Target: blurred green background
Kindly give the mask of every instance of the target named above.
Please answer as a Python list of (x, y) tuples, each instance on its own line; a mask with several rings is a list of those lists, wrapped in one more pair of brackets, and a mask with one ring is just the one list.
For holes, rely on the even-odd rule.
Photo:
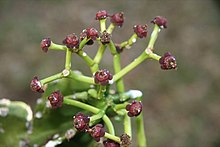
[[(95, 15), (98, 10), (106, 9), (111, 15), (116, 12), (123, 11), (126, 18), (123, 27), (115, 30), (113, 36), (113, 41), (119, 43), (127, 39), (133, 32), (132, 25), (148, 23), (149, 29), (149, 35), (153, 27), (150, 22), (155, 16), (160, 15), (165, 16), (168, 20), (168, 29), (162, 30), (156, 43), (156, 52), (161, 55), (168, 51), (177, 57), (178, 70), (166, 71), (161, 71), (158, 62), (149, 60), (145, 62), (131, 72), (125, 77), (126, 89), (138, 89), (144, 92), (144, 111), (145, 127), (148, 138), (149, 146), (153, 146), (162, 147), (166, 146), (173, 147), (220, 146), (220, 67), (220, 41), (219, 37), (220, 31), (220, 5), (218, 0), (187, 0), (183, 1), (173, 0), (93, 0), (91, 1), (79, 0), (72, 1), (68, 0), (52, 0), (48, 1), (40, 0), (36, 1), (32, 0), (0, 0), (0, 98), (8, 98), (14, 100), (22, 100), (33, 106), (36, 100), (40, 95), (31, 91), (29, 87), (30, 80), (36, 75), (43, 78), (61, 71), (64, 66), (64, 52), (54, 51), (50, 51), (46, 54), (41, 51), (40, 44), (42, 38), (49, 37), (56, 43), (61, 43), (66, 35), (74, 32), (78, 34), (85, 28), (94, 26), (98, 29), (98, 22), (94, 20)], [(124, 51), (122, 55), (122, 65), (125, 66), (138, 56), (147, 45), (150, 35), (145, 39), (139, 39), (132, 49)], [(86, 74), (89, 70), (83, 60), (76, 56), (73, 56), (73, 68), (80, 70)], [(105, 56), (101, 67), (110, 69), (112, 72), (112, 60), (108, 51)], [(92, 45), (84, 50), (93, 56), (97, 49), (97, 45)]]

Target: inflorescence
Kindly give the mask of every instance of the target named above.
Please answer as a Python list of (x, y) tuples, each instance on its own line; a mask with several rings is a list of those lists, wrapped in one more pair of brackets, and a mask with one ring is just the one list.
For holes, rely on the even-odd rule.
[[(154, 52), (154, 45), (161, 29), (167, 28), (167, 21), (164, 17), (160, 16), (155, 17), (151, 22), (154, 26), (154, 29), (150, 37), (148, 45), (143, 51), (143, 53), (132, 62), (126, 66), (122, 68), (120, 62), (120, 55), (124, 49), (130, 49), (138, 38), (141, 39), (146, 38), (148, 34), (148, 25), (137, 24), (133, 26), (133, 35), (126, 41), (119, 43), (114, 43), (112, 39), (113, 31), (116, 27), (122, 27), (124, 22), (124, 13), (121, 12), (111, 15), (105, 10), (101, 10), (96, 13), (95, 20), (99, 21), (100, 26), (100, 30), (90, 27), (83, 29), (79, 36), (79, 37), (74, 33), (67, 35), (64, 39), (62, 45), (56, 44), (49, 38), (44, 38), (41, 42), (41, 48), (46, 53), (50, 50), (58, 50), (65, 51), (66, 53), (65, 67), (63, 71), (59, 73), (41, 80), (40, 81), (36, 75), (32, 80), (30, 86), (33, 91), (42, 93), (47, 90), (45, 85), (54, 81), (64, 78), (77, 80), (78, 82), (87, 83), (94, 86), (90, 89), (83, 92), (88, 93), (86, 97), (83, 97), (83, 101), (76, 93), (73, 93), (74, 97), (70, 95), (63, 95), (61, 90), (54, 91), (48, 98), (52, 108), (62, 108), (62, 105), (71, 105), (86, 110), (90, 115), (90, 116), (80, 112), (74, 115), (73, 120), (73, 126), (78, 131), (90, 134), (95, 141), (99, 142), (102, 137), (107, 138), (103, 142), (105, 147), (129, 146), (131, 144), (132, 136), (131, 121), (130, 117), (134, 117), (138, 120), (136, 124), (143, 127), (143, 115), (141, 115), (143, 107), (141, 100), (143, 95), (137, 95), (133, 90), (125, 91), (124, 88), (123, 77), (146, 59), (153, 59), (158, 61), (161, 69), (165, 70), (176, 69), (177, 65), (175, 57), (169, 52), (165, 53), (162, 57)], [(91, 70), (91, 72), (88, 76), (78, 73), (71, 69), (72, 54), (76, 54), (82, 58)], [(124, 120), (124, 133), (120, 136), (115, 135), (114, 127), (109, 117), (108, 112), (110, 111), (114, 112), (115, 116), (121, 116)], [(110, 72), (108, 69), (99, 69), (100, 62), (107, 47), (110, 51), (113, 57), (113, 61), (114, 71)], [(100, 44), (96, 56), (92, 59), (84, 50), (85, 46), (94, 44), (96, 41)], [(136, 130), (142, 138), (138, 138), (138, 145), (141, 146), (146, 145), (146, 138), (143, 130)], [(110, 88), (112, 84), (116, 84), (116, 88), (113, 92)], [(106, 28), (106, 20), (110, 19), (110, 25)], [(104, 125), (100, 124), (101, 120), (104, 120)], [(100, 103), (104, 104), (104, 106), (100, 107)]]

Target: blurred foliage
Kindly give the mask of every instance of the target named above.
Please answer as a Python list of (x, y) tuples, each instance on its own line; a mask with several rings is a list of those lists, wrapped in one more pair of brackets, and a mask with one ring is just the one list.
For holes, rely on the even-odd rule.
[[(126, 89), (138, 89), (144, 92), (145, 97), (144, 102), (145, 126), (147, 133), (150, 146), (220, 146), (220, 136), (218, 131), (220, 128), (220, 118), (219, 114), (220, 108), (219, 92), (220, 86), (220, 68), (219, 70), (220, 57), (219, 32), (220, 34), (219, 2), (216, 0), (187, 0), (183, 1), (167, 0), (162, 1), (158, 0), (144, 0), (134, 1), (130, 0), (112, 1), (108, 0), (102, 1), (97, 0), (89, 1), (58, 1), (10, 0), (6, 1), (2, 0), (0, 3), (0, 48), (1, 52), (0, 57), (0, 98), (6, 97), (14, 100), (22, 100), (33, 106), (36, 100), (40, 96), (30, 91), (29, 86), (30, 80), (37, 74), (41, 79), (63, 70), (64, 64), (64, 53), (56, 51), (51, 51), (46, 54), (41, 51), (39, 43), (43, 37), (50, 37), (55, 43), (61, 43), (63, 39), (66, 35), (74, 32), (78, 35), (84, 28), (92, 26), (97, 28), (98, 24), (93, 18), (98, 10), (105, 9), (111, 13), (122, 11), (125, 13), (126, 20), (122, 28), (114, 30), (114, 42), (121, 42), (133, 33), (132, 26), (137, 23), (147, 23), (149, 27), (149, 35), (152, 29), (151, 19), (158, 15), (165, 16), (168, 20), (168, 29), (162, 30), (156, 44), (156, 52), (160, 54), (169, 51), (176, 56), (178, 64), (178, 71), (160, 71), (159, 64), (154, 61), (147, 61), (130, 73), (125, 77), (126, 85)], [(145, 47), (148, 39), (138, 40), (136, 45), (131, 50), (122, 52), (122, 65), (124, 66), (134, 59)], [(85, 75), (89, 71), (81, 59), (74, 55), (73, 68), (82, 71)], [(106, 53), (101, 67), (109, 67), (112, 63), (111, 57)], [(97, 47), (96, 44), (86, 48), (86, 53), (94, 55)]]

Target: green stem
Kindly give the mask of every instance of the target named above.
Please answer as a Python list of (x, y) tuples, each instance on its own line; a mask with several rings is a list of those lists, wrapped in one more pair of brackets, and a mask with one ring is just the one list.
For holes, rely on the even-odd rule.
[(120, 47), (124, 48), (125, 47), (129, 49), (136, 41), (138, 37), (136, 33), (134, 33), (129, 39), (129, 40), (121, 43), (120, 46)]
[(114, 135), (107, 133), (106, 132), (104, 137), (114, 141), (118, 143), (120, 143), (120, 138)]
[(64, 77), (62, 73), (58, 73), (58, 74), (53, 75), (44, 79), (40, 80), (40, 83), (43, 85), (58, 79), (60, 79)]
[(90, 39), (89, 40), (86, 36), (80, 43), (79, 46), (79, 50), (81, 50)]
[(158, 35), (160, 31), (160, 29), (158, 25), (156, 23), (154, 26), (154, 29), (152, 33), (151, 34), (150, 40), (147, 48), (151, 49), (152, 51), (154, 49), (154, 45), (157, 39)]
[(99, 85), (98, 95), (98, 99), (103, 99), (104, 95), (104, 94), (106, 91), (106, 86)]
[(95, 113), (95, 114), (100, 112), (100, 109), (97, 108), (92, 106), (76, 100), (71, 99), (69, 99), (73, 97), (71, 96), (65, 96), (63, 102), (63, 104), (71, 105), (85, 110), (89, 111), (93, 113)]
[(137, 66), (141, 63), (147, 58), (149, 58), (149, 56), (150, 55), (146, 54), (146, 52), (144, 52), (132, 62), (125, 67), (120, 71), (113, 76), (113, 81), (118, 81), (120, 79), (126, 74)]
[(67, 49), (66, 52), (66, 58), (65, 65), (65, 69), (70, 70), (71, 68), (71, 63), (72, 51), (69, 49)]
[(158, 60), (162, 57), (154, 53), (150, 53), (152, 54), (149, 54), (149, 57), (158, 61), (160, 61)]
[(102, 111), (97, 114), (90, 117), (90, 122), (92, 122), (102, 118), (104, 114), (104, 112)]
[(142, 113), (136, 118), (137, 132), (138, 146), (141, 146), (146, 147), (147, 145), (147, 141), (144, 128), (143, 114)]
[(111, 121), (107, 115), (104, 115), (102, 118), (105, 123), (107, 128), (108, 128), (108, 130), (111, 135), (115, 135), (115, 132), (114, 127)]
[(86, 62), (89, 67), (90, 67), (95, 63), (87, 54), (87, 53), (81, 50), (78, 52), (78, 55)]
[(113, 30), (114, 30), (115, 26), (112, 22), (107, 29), (107, 33), (112, 34)]
[(56, 44), (51, 41), (51, 44), (49, 48), (47, 49), (54, 50), (64, 50), (64, 51), (68, 49), (66, 46), (62, 45)]
[(68, 74), (68, 78), (70, 78), (83, 82), (91, 84), (93, 84), (94, 86), (95, 82), (94, 84), (94, 79), (90, 77), (82, 75), (74, 71), (71, 71), (69, 75)]
[(131, 122), (131, 118), (126, 114), (128, 113), (125, 113), (124, 118), (124, 132), (131, 137), (132, 140), (132, 135)]
[(117, 111), (121, 109), (125, 109), (126, 107), (129, 103), (127, 102), (125, 102), (121, 104), (116, 104), (114, 107), (115, 110)]
[(102, 58), (106, 48), (106, 46), (102, 44), (100, 44), (98, 51), (95, 57), (94, 58), (94, 62), (98, 64), (99, 64)]
[(100, 22), (100, 27), (101, 33), (106, 30), (106, 19), (101, 19)]

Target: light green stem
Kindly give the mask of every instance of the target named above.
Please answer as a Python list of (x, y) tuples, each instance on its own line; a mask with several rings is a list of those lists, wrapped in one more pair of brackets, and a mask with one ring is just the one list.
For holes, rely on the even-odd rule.
[(71, 68), (71, 61), (72, 53), (70, 49), (67, 49), (66, 52), (66, 58), (65, 65), (65, 69), (70, 70)]
[(108, 128), (108, 130), (111, 135), (115, 135), (115, 132), (114, 127), (111, 121), (107, 115), (104, 115), (102, 118), (105, 123), (107, 128)]
[(137, 133), (138, 146), (142, 146), (140, 147), (144, 146), (142, 147), (147, 147), (147, 141), (144, 128), (143, 114), (141, 113), (136, 119)]
[(121, 109), (125, 109), (126, 107), (129, 103), (127, 102), (125, 102), (121, 104), (116, 104), (114, 107), (115, 110), (117, 111)]
[(49, 48), (47, 49), (54, 50), (64, 50), (64, 51), (68, 49), (66, 46), (62, 45), (56, 44), (51, 41), (51, 44)]
[(151, 34), (150, 40), (147, 48), (151, 49), (152, 51), (154, 49), (154, 45), (157, 39), (160, 29), (158, 25), (156, 23), (154, 26), (154, 29), (152, 33)]
[(131, 122), (131, 118), (126, 114), (128, 113), (125, 113), (124, 118), (124, 132), (131, 137), (132, 140), (132, 135)]
[(95, 62), (87, 55), (87, 53), (81, 50), (78, 52), (78, 54), (86, 63), (90, 68)]
[(117, 81), (122, 78), (122, 77), (133, 69), (141, 63), (147, 58), (149, 58), (149, 55), (144, 52), (132, 62), (125, 67), (120, 71), (113, 76), (113, 81)]
[(118, 143), (120, 143), (120, 138), (114, 135), (107, 133), (106, 132), (104, 137), (114, 141)]
[(55, 80), (60, 79), (64, 77), (62, 73), (57, 73), (59, 74), (56, 74), (41, 80), (40, 81), (41, 84), (44, 85)]
[(129, 40), (121, 43), (120, 46), (121, 47), (123, 48), (129, 46), (127, 47), (131, 47), (136, 41), (138, 37), (136, 33), (134, 33), (129, 39)]
[(160, 61), (158, 60), (162, 57), (154, 53), (150, 53), (152, 54), (149, 54), (149, 57), (158, 61)]
[(104, 112), (100, 111), (102, 112), (100, 112), (97, 114), (90, 117), (90, 122), (92, 122), (102, 118), (104, 114)]
[(94, 58), (94, 62), (98, 64), (99, 64), (102, 58), (106, 48), (106, 46), (102, 44), (100, 44), (99, 48), (95, 57)]
[(106, 86), (99, 85), (98, 94), (98, 99), (103, 99), (104, 95), (104, 94), (106, 91)]
[(90, 77), (82, 75), (74, 71), (70, 71), (70, 76), (69, 74), (67, 78), (71, 78), (85, 83), (93, 84), (94, 86), (95, 82), (94, 84), (94, 79)]
[(80, 43), (79, 46), (79, 50), (81, 50), (90, 39), (89, 40), (86, 36)]
[(114, 30), (115, 26), (112, 22), (107, 29), (107, 33), (112, 34), (113, 30)]
[(100, 27), (101, 33), (106, 30), (106, 19), (101, 19), (100, 22)]

